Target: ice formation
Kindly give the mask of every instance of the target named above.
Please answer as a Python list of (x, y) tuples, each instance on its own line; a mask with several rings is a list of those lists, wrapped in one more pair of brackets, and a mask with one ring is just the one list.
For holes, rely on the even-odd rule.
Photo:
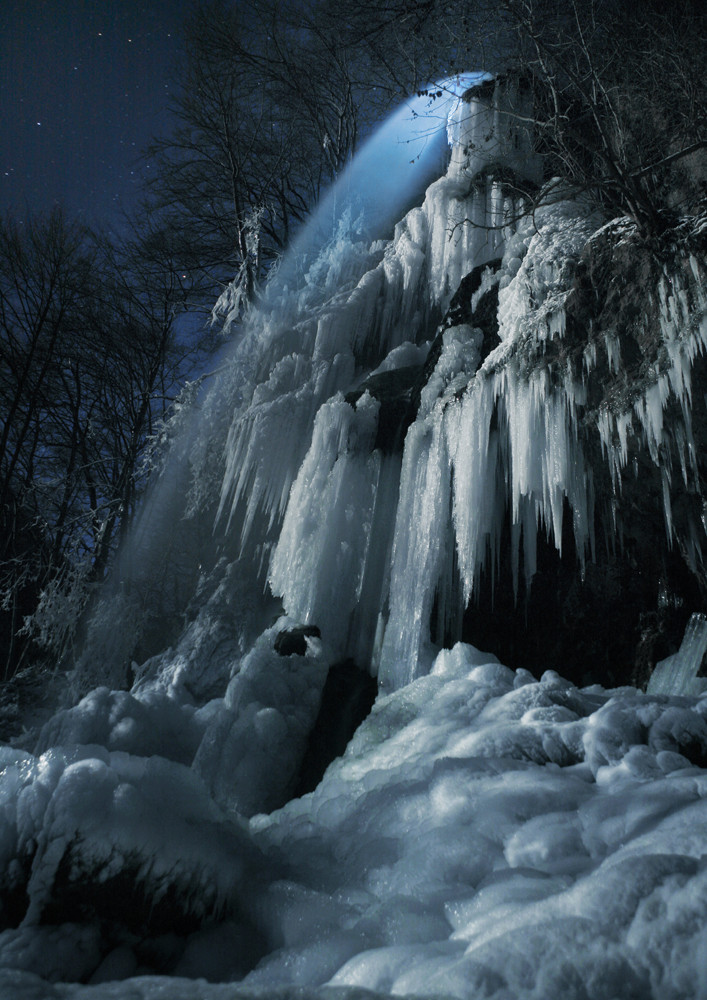
[[(509, 241), (499, 273), (499, 348), (487, 357), (480, 372), (465, 358), (459, 374), (418, 417), (406, 440), (391, 580), (391, 613), (382, 655), (381, 675), (383, 682), (397, 687), (429, 668), (429, 620), (439, 579), (452, 578), (452, 560), (460, 578), (461, 594), (449, 596), (460, 608), (470, 600), (483, 565), (496, 555), (506, 512), (510, 506), (512, 529), (522, 541), (525, 573), (529, 580), (534, 573), (536, 532), (543, 525), (561, 545), (564, 501), (570, 501), (578, 550), (581, 554), (592, 544), (592, 494), (577, 432), (577, 404), (582, 402), (582, 386), (569, 375), (558, 390), (552, 388), (548, 368), (529, 369), (523, 349), (531, 337), (533, 342), (562, 334), (562, 274), (593, 232), (592, 222), (572, 205), (561, 203), (536, 211), (533, 223), (523, 223)], [(410, 523), (419, 526), (415, 533), (408, 530)], [(454, 606), (439, 613), (454, 614)], [(434, 373), (427, 389), (435, 387)], [(446, 361), (444, 349), (438, 367)], [(449, 508), (449, 518), (439, 514)]]
[[(472, 268), (498, 257), (503, 245), (505, 221), (514, 219), (521, 209), (522, 199), (511, 196), (495, 175), (497, 144), (489, 142), (473, 160), (452, 158), (447, 173), (428, 188), (421, 207), (412, 209), (397, 226), (389, 244), (365, 242), (366, 212), (357, 217), (348, 209), (341, 214), (334, 234), (310, 264), (300, 288), (287, 284), (283, 274), (277, 274), (262, 309), (252, 320), (240, 351), (244, 366), (255, 368), (248, 403), (235, 417), (229, 436), (227, 466), (222, 489), (222, 509), (234, 514), (243, 503), (242, 535), (245, 540), (260, 512), (271, 526), (282, 518), (291, 487), (311, 437), (315, 413), (336, 391), (349, 388), (403, 345), (420, 343), (442, 314), (463, 276)], [(460, 102), (452, 132), (457, 143), (465, 141), (472, 147), (479, 131), (500, 127), (498, 108), (489, 111), (487, 98)]]
[[(221, 500), (221, 514), (231, 518), (245, 546), (256, 525), (274, 547), (268, 580), (290, 616), (316, 622), (330, 605), (333, 580), (345, 580), (346, 593), (340, 586), (337, 614), (325, 614), (322, 628), (339, 652), (363, 662), (377, 661), (389, 598), (384, 560), (391, 545), (392, 518), (398, 491), (396, 463), (374, 452), (375, 416), (365, 417), (362, 403), (357, 404), (357, 435), (369, 420), (368, 440), (357, 459), (348, 437), (352, 411), (336, 394), (362, 382), (367, 372), (399, 368), (415, 346), (421, 353), (465, 273), (500, 257), (522, 209), (523, 199), (510, 191), (494, 172), (508, 150), (500, 101), (517, 101), (517, 93), (487, 86), (478, 88), (478, 97), (459, 101), (449, 126), (455, 145), (447, 173), (428, 188), (421, 206), (408, 212), (387, 245), (367, 245), (360, 237), (361, 220), (344, 213), (336, 233), (312, 265), (299, 291), (275, 281), (266, 306), (252, 322), (241, 352), (256, 357), (253, 388), (230, 428)], [(423, 393), (422, 410), (431, 409), (436, 389), (474, 371), (474, 332), (460, 327), (446, 332), (444, 353)], [(528, 181), (532, 183), (538, 170), (524, 139), (518, 145)], [(507, 268), (512, 270), (523, 247), (516, 241)], [(350, 538), (340, 532), (357, 511)]]
[[(538, 1000), (685, 1000), (706, 995), (707, 696), (695, 678), (707, 639), (703, 617), (695, 619), (676, 658), (661, 663), (647, 690), (574, 685), (549, 669), (538, 679), (468, 644), (440, 639), (456, 632), (485, 575), (498, 571), (504, 534), (509, 534), (513, 581), (518, 591), (532, 583), (540, 537), (556, 550), (571, 542), (581, 570), (621, 533), (619, 497), (632, 488), (639, 457), (661, 479), (665, 536), (700, 565), (705, 532), (698, 503), (678, 511), (672, 499), (676, 481), (701, 504), (692, 404), (692, 369), (707, 347), (707, 308), (702, 261), (665, 270), (653, 296), (655, 322), (636, 320), (636, 337), (652, 338), (657, 361), (629, 382), (617, 330), (588, 322), (577, 335), (580, 261), (594, 247), (618, 249), (632, 237), (626, 219), (607, 226), (551, 182), (530, 217), (502, 174), (511, 168), (531, 192), (541, 177), (521, 120), (527, 97), (519, 83), (478, 81), (454, 107), (449, 129), (454, 144), (448, 169), (383, 242), (355, 212), (343, 212), (322, 248), (285, 267), (246, 326), (224, 389), (203, 404), (219, 447), (193, 431), (195, 480), (187, 504), (198, 505), (222, 471), (212, 566), (195, 570), (196, 592), (174, 646), (132, 668), (131, 692), (99, 687), (51, 718), (36, 737), (0, 750), (0, 995), (25, 1000), (275, 997), (359, 1000), (369, 995)], [(293, 798), (334, 666), (351, 663), (378, 676), (379, 696), (342, 756), (332, 761), (314, 791)], [(609, 509), (598, 511), (595, 475), (611, 482)], [(491, 344), (480, 314), (490, 301), (499, 334)], [(463, 311), (453, 303), (471, 276)]]
[(701, 693), (706, 686), (702, 678), (697, 678), (707, 647), (707, 620), (703, 614), (694, 614), (691, 618), (682, 643), (678, 652), (657, 663), (647, 686), (648, 694), (683, 695), (687, 696)]

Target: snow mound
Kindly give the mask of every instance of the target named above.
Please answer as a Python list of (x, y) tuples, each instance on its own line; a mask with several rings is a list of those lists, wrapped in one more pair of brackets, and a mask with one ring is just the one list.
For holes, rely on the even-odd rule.
[[(704, 989), (699, 949), (707, 914), (703, 829), (707, 818), (707, 777), (698, 765), (705, 754), (707, 701), (646, 696), (635, 690), (577, 689), (550, 670), (537, 682), (525, 671), (512, 672), (471, 647), (460, 645), (438, 656), (429, 675), (378, 701), (341, 760), (333, 762), (317, 791), (250, 825), (260, 847), (287, 856), (294, 884), (271, 886), (261, 903), (282, 932), (282, 947), (245, 978), (244, 985), (327, 982), (400, 995), (513, 998), (696, 996)], [(658, 943), (660, 921), (670, 913), (672, 945)]]
[(194, 768), (223, 809), (245, 816), (268, 811), (284, 803), (292, 792), (306, 748), (308, 737), (316, 718), (327, 673), (329, 660), (318, 638), (306, 639), (307, 654), (284, 656), (274, 650), (276, 636), (292, 624), (285, 616), (260, 637), (229, 684), (221, 706), (214, 713), (195, 758)]
[[(225, 820), (193, 770), (159, 757), (136, 757), (94, 745), (51, 748), (36, 758), (25, 755), (5, 762), (0, 785), (3, 809), (0, 848), (6, 901), (16, 896), (13, 913), (5, 914), (6, 924), (21, 916), (23, 927), (95, 919), (113, 920), (136, 930), (149, 926), (195, 925), (232, 908), (247, 868), (252, 865), (256, 854), (240, 827)], [(0, 956), (16, 948), (14, 931), (0, 935)], [(6, 956), (0, 964), (13, 964)]]
[[(707, 699), (645, 694), (633, 689), (577, 688), (550, 670), (538, 681), (525, 670), (512, 671), (481, 651), (461, 643), (435, 657), (429, 674), (378, 700), (368, 718), (313, 792), (245, 823), (226, 820), (193, 770), (158, 757), (140, 758), (94, 746), (46, 750), (39, 758), (5, 750), (0, 780), (2, 869), (27, 896), (20, 926), (0, 933), (0, 983), (16, 997), (137, 998), (357, 996), (362, 989), (376, 994), (526, 1000), (685, 998), (704, 995), (703, 939), (707, 918), (707, 869), (703, 862), (707, 819)], [(219, 763), (202, 771), (262, 781), (295, 758), (316, 701), (313, 678), (322, 672), (319, 640), (308, 638), (306, 656), (273, 653), (273, 635), (286, 621), (268, 631), (236, 673), (223, 706), (239, 736), (221, 743)], [(176, 934), (173, 908), (166, 970), (178, 978), (140, 976), (136, 941), (149, 924), (139, 900), (149, 899), (153, 936), (160, 929), (160, 907), (179, 905), (184, 918)], [(98, 914), (115, 928), (110, 937), (96, 920)], [(302, 707), (302, 688), (310, 687), (309, 710)], [(73, 978), (95, 983), (87, 986), (55, 982)], [(227, 987), (197, 977), (234, 980)]]
[(128, 692), (112, 691), (105, 687), (99, 687), (84, 697), (78, 705), (58, 713), (42, 728), (34, 752), (38, 755), (55, 746), (98, 744), (110, 751), (120, 751), (144, 757), (158, 755), (186, 764), (190, 764), (201, 740), (203, 727), (199, 726), (193, 707), (179, 705), (161, 692), (153, 692), (142, 698), (137, 698)]

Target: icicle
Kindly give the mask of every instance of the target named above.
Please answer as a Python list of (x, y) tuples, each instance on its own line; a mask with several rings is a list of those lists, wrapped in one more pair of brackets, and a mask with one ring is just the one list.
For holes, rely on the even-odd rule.
[(662, 490), (666, 533), (669, 545), (672, 541), (674, 536), (671, 495), (671, 480), (669, 468), (663, 465), (661, 471)]
[(467, 603), (476, 584), (489, 546), (494, 546), (500, 530), (500, 520), (503, 516), (504, 497), (499, 491), (498, 435), (490, 430), (496, 406), (496, 385), (494, 379), (477, 378), (473, 383), (461, 402), (448, 407), (445, 416), (445, 429), (448, 451), (451, 457), (454, 479), (453, 519), (459, 558), (459, 570), (463, 586), (464, 599)]
[(620, 346), (618, 338), (608, 333), (604, 335), (604, 340), (607, 357), (607, 362), (610, 373), (619, 373), (621, 363)]

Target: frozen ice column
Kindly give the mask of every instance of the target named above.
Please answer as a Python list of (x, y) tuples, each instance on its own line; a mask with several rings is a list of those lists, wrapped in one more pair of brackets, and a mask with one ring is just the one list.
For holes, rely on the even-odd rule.
[(678, 652), (657, 663), (647, 685), (647, 694), (661, 694), (673, 696), (691, 696), (700, 694), (705, 686), (705, 682), (697, 677), (707, 646), (707, 619), (704, 614), (696, 613), (691, 616), (686, 628), (683, 640)]

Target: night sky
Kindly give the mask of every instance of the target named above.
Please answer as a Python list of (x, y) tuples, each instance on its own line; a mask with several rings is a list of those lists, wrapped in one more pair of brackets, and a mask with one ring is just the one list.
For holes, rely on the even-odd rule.
[(183, 19), (191, 7), (191, 0), (0, 0), (0, 211), (11, 209), (23, 217), (27, 210), (46, 210), (56, 203), (92, 222), (118, 220), (121, 210), (132, 208), (143, 171), (151, 168), (136, 161), (153, 135), (168, 132), (167, 102), (178, 67)]

